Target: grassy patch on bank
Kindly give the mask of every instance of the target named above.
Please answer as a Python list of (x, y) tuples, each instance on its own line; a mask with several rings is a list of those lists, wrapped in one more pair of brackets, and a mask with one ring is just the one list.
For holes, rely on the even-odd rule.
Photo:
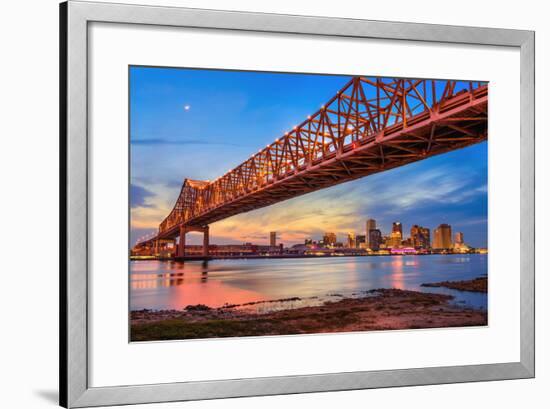
[(192, 322), (176, 319), (165, 320), (157, 322), (131, 325), (131, 341), (143, 341), (189, 339), (220, 337), (236, 337), (257, 336), (279, 334), (298, 334), (313, 333), (343, 325), (351, 324), (359, 320), (352, 311), (337, 310), (339, 311), (310, 314), (280, 314), (275, 318), (267, 318), (235, 319), (216, 319)]

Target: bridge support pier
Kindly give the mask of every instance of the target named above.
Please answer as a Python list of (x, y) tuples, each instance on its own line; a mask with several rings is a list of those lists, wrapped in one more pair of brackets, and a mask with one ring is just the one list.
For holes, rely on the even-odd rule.
[(179, 241), (176, 253), (176, 257), (182, 259), (186, 257), (186, 233), (191, 232), (203, 232), (203, 240), (202, 257), (209, 257), (209, 226), (180, 226), (179, 231)]
[(187, 231), (185, 227), (180, 225), (179, 242), (177, 250), (177, 257), (185, 257), (185, 236)]
[(208, 257), (209, 255), (209, 226), (205, 226), (203, 232), (203, 255), (204, 257)]

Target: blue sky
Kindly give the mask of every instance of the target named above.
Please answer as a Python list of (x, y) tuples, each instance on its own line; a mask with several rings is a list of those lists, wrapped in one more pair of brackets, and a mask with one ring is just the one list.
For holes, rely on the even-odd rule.
[[(351, 77), (163, 68), (130, 67), (131, 215), (131, 244), (146, 233), (152, 233), (173, 206), (184, 178), (207, 180), (215, 179), (282, 135), (315, 111), (348, 82)], [(267, 243), (270, 230), (275, 230), (283, 243), (291, 245), (303, 241), (304, 237), (320, 238), (324, 231), (335, 231), (342, 241), (349, 231), (364, 235), (366, 218), (375, 218), (384, 234), (390, 231), (392, 221), (402, 221), (407, 236), (412, 224), (419, 224), (433, 229), (441, 223), (450, 223), (454, 231), (462, 231), (468, 245), (487, 246), (487, 142), (296, 198), (262, 209), (232, 217), (211, 225), (211, 243), (238, 243), (249, 241), (260, 244)], [(201, 238), (190, 234), (189, 241), (199, 243)]]

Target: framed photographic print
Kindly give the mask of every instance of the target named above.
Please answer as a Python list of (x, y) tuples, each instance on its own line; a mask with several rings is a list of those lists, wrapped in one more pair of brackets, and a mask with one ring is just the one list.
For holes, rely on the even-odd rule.
[(262, 14), (70, 1), (61, 5), (61, 350), (60, 403), (67, 408), (521, 378), (534, 377), (534, 33), (527, 31)]

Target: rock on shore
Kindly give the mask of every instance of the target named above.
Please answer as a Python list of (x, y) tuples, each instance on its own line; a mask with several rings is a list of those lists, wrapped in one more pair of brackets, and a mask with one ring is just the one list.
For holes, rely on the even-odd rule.
[(488, 292), (488, 281), (487, 277), (480, 277), (472, 280), (454, 281), (447, 281), (432, 283), (424, 283), (420, 286), (427, 287), (443, 287), (457, 290), (462, 291), (466, 291), (486, 293)]

